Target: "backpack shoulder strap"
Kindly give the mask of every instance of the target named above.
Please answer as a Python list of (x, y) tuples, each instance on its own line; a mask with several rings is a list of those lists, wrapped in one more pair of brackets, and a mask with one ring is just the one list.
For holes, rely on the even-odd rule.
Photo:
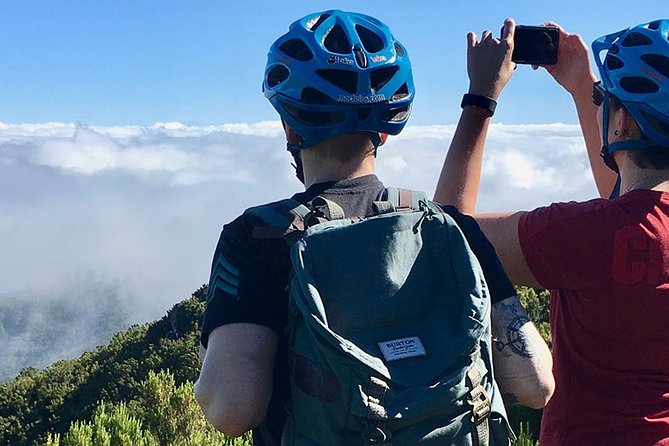
[(247, 209), (244, 214), (259, 217), (267, 226), (257, 226), (253, 228), (252, 237), (256, 239), (279, 238), (283, 238), (297, 231), (301, 233), (305, 230), (304, 223), (304, 219), (310, 210), (307, 206), (293, 199), (286, 199), (276, 202)]

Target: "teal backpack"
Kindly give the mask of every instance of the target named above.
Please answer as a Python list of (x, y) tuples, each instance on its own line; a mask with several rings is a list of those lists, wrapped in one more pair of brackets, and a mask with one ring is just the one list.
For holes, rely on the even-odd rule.
[(508, 424), (499, 391), (493, 377), (490, 324), (490, 296), (479, 264), (454, 220), (418, 192), (388, 188), (382, 200), (374, 203), (376, 216), (346, 218), (338, 205), (319, 196), (307, 206), (291, 199), (246, 210), (267, 223), (259, 237), (281, 236), (290, 243), (293, 271), (289, 295), (289, 349), (291, 396), (282, 445), (391, 446), (434, 445), (509, 445), (515, 437)]

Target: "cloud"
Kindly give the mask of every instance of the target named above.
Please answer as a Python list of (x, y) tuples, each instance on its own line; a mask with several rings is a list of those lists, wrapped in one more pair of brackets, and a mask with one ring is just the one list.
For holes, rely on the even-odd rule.
[[(158, 177), (174, 184), (183, 185), (222, 180), (229, 180), (247, 183), (254, 181), (253, 166), (242, 162), (248, 157), (239, 154), (237, 148), (230, 144), (236, 140), (232, 136), (275, 139), (282, 133), (278, 123), (240, 124), (231, 124), (215, 127), (191, 127), (176, 123), (162, 123), (146, 128), (133, 126), (125, 127), (70, 127), (71, 135), (66, 133), (43, 141), (35, 155), (35, 163), (82, 175), (93, 175), (105, 172), (120, 172), (143, 177)], [(46, 128), (37, 128), (35, 134), (43, 133)], [(63, 127), (59, 125), (58, 130), (63, 131)]]
[[(583, 140), (578, 126), (557, 123), (541, 125), (516, 125), (492, 124), (486, 143), (482, 178), (477, 209), (481, 212), (490, 211), (530, 209), (556, 201), (589, 199), (595, 196), (596, 192), (589, 168)], [(432, 193), (455, 129), (454, 125), (409, 127), (400, 135), (390, 139), (388, 144), (380, 149), (378, 164), (379, 174), (387, 184), (400, 184)]]
[[(93, 274), (103, 283), (123, 283), (123, 295), (132, 295), (131, 323), (154, 319), (208, 280), (211, 258), (222, 227), (251, 205), (278, 200), (299, 190), (279, 122), (262, 122), (190, 127), (179, 123), (158, 123), (151, 126), (88, 126), (66, 123), (0, 124), (0, 300), (4, 293), (49, 286)], [(478, 211), (526, 209), (560, 200), (592, 198), (596, 195), (578, 126), (568, 125), (512, 125), (492, 124), (486, 148)], [(408, 126), (400, 136), (392, 137), (379, 151), (378, 174), (386, 184), (425, 190), (432, 195), (455, 126)]]

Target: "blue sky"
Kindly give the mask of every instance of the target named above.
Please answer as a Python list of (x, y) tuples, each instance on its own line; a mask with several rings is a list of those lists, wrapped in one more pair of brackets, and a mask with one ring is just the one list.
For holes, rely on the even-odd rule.
[[(8, 123), (69, 122), (104, 125), (146, 124), (178, 121), (192, 126), (275, 119), (275, 114), (259, 92), (266, 51), (272, 41), (286, 30), (289, 23), (309, 12), (333, 8), (370, 13), (385, 21), (410, 51), (418, 91), (411, 124), (448, 124), (456, 122), (460, 97), (467, 85), (465, 70), (465, 36), (468, 31), (498, 30), (505, 16), (512, 16), (521, 24), (538, 24), (546, 20), (556, 21), (568, 30), (581, 33), (588, 43), (600, 35), (666, 15), (666, 1), (648, 0), (633, 6), (630, 1), (538, 1), (534, 0), (461, 2), (437, 0), (399, 1), (224, 1), (158, 1), (136, 0), (96, 1), (72, 0), (54, 1), (1, 1), (0, 27), (0, 121)], [(575, 122), (569, 97), (545, 74), (521, 66), (501, 100), (497, 120), (506, 123), (528, 123)]]

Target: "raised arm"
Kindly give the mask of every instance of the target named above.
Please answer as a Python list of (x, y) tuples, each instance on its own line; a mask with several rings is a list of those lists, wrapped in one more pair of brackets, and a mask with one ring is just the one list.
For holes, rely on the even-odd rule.
[(597, 108), (592, 101), (592, 86), (596, 79), (591, 68), (588, 49), (580, 35), (568, 33), (554, 23), (546, 23), (549, 25), (558, 26), (560, 35), (559, 51), (557, 64), (544, 67), (561, 86), (571, 95), (574, 102), (585, 143), (592, 173), (598, 190), (601, 197), (608, 198), (612, 192), (616, 179), (616, 174), (603, 163), (600, 154), (602, 145), (601, 134), (597, 119)]
[[(482, 160), (485, 140), (492, 115), (488, 110), (475, 106), (465, 106), (459, 121), (437, 184), (434, 198), (436, 202), (451, 204), (465, 213), (473, 214), (480, 181)], [(483, 31), (480, 41), (474, 33), (467, 34), (467, 69), (470, 82), (469, 93), (497, 100), (502, 90), (512, 76), (515, 65), (511, 60), (515, 27), (514, 19), (506, 19), (502, 39), (496, 39), (489, 30)]]

